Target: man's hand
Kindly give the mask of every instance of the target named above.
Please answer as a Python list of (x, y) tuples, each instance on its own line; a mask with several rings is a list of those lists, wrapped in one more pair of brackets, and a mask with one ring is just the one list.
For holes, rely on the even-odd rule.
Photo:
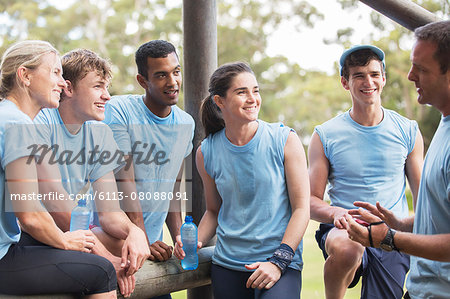
[(344, 224), (342, 221), (348, 213), (348, 210), (341, 208), (336, 207), (334, 210), (333, 217), (333, 223), (336, 228), (341, 229), (345, 229)]
[(133, 292), (134, 292), (135, 286), (135, 278), (134, 274), (128, 276), (125, 271), (124, 269), (119, 269), (121, 270), (116, 271), (117, 281), (119, 286), (120, 292), (124, 297), (130, 297)]
[(109, 259), (113, 265), (116, 271), (116, 275), (119, 288), (121, 294), (125, 297), (130, 297), (133, 292), (135, 288), (135, 278), (134, 274), (132, 275), (127, 276), (126, 274), (127, 266), (126, 268), (122, 268), (121, 263), (121, 258), (113, 256), (107, 259)]
[[(356, 201), (353, 204), (357, 207), (363, 208), (367, 210), (374, 215), (378, 217), (382, 220), (390, 227), (397, 229), (399, 229), (401, 222), (391, 211), (381, 206), (379, 202), (376, 203), (376, 206), (366, 202)], [(349, 213), (351, 215), (359, 215), (359, 210), (350, 210)]]
[[(369, 234), (368, 228), (356, 222), (351, 215), (346, 215), (342, 221), (350, 239), (361, 244), (366, 247), (370, 247)], [(374, 247), (377, 248), (379, 247), (381, 242), (385, 237), (388, 231), (388, 226), (385, 224), (371, 226), (371, 234)], [(361, 208), (357, 210), (359, 213), (359, 219), (368, 223), (375, 223), (381, 221), (380, 218)]]
[(252, 274), (247, 281), (246, 286), (248, 288), (269, 289), (280, 279), (281, 275), (281, 271), (279, 267), (275, 265), (270, 262), (257, 262), (250, 265), (245, 265), (246, 269), (251, 270), (256, 270)]
[(150, 245), (151, 256), (149, 259), (153, 261), (160, 261), (160, 262), (168, 260), (172, 255), (173, 247), (168, 245), (163, 242), (158, 240), (159, 241), (157, 241)]
[(127, 268), (126, 275), (129, 276), (134, 274), (138, 269), (142, 267), (143, 263), (148, 259), (150, 255), (150, 251), (145, 233), (141, 229), (134, 225), (130, 229), (129, 233), (123, 245), (122, 249), (121, 262), (121, 266), (123, 269)]

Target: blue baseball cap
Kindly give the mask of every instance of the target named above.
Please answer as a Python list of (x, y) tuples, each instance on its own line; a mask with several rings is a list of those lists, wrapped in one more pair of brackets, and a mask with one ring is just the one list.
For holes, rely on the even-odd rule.
[(385, 68), (385, 55), (383, 51), (379, 48), (375, 46), (369, 45), (356, 45), (344, 51), (340, 58), (339, 62), (340, 64), (340, 74), (342, 77), (343, 73), (343, 68), (345, 61), (348, 56), (354, 52), (359, 50), (368, 49), (375, 53), (379, 58), (382, 62), (384, 70)]

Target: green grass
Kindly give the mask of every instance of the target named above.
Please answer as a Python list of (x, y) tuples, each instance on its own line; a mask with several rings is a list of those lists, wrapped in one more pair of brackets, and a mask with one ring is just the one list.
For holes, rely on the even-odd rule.
[[(304, 250), (303, 252), (304, 268), (302, 272), (302, 288), (301, 297), (304, 299), (321, 299), (325, 298), (324, 292), (323, 275), (323, 268), (324, 260), (321, 252), (317, 245), (314, 236), (315, 231), (318, 227), (319, 223), (311, 220), (303, 241)], [(356, 287), (347, 291), (345, 299), (356, 299), (360, 297), (360, 289), (361, 281)], [(187, 299), (186, 291), (179, 291), (181, 292), (172, 293), (172, 299)]]

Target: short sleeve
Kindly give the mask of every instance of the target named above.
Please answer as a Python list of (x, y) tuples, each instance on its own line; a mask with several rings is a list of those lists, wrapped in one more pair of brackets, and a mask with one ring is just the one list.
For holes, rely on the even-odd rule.
[(190, 131), (191, 136), (186, 150), (185, 157), (185, 158), (190, 155), (193, 149), (193, 140), (195, 128), (195, 124), (192, 119), (192, 123), (188, 125), (185, 125), (190, 129), (191, 133)]
[(118, 100), (113, 103), (107, 103), (105, 107), (105, 118), (104, 122), (112, 129), (114, 139), (119, 149), (126, 155), (130, 155), (132, 150), (131, 145), (131, 139), (128, 130), (128, 122), (126, 118), (125, 112)]
[(417, 135), (419, 128), (418, 130), (418, 125), (416, 121), (412, 120), (410, 120), (410, 138), (408, 146), (408, 155), (412, 152), (414, 148)]
[(2, 158), (2, 167), (4, 168), (10, 163), (20, 158), (30, 156), (37, 156), (38, 150), (38, 144), (36, 140), (36, 130), (34, 124), (30, 121), (28, 122), (10, 123), (5, 126), (4, 137), (4, 154)]
[(48, 117), (44, 112), (44, 110), (41, 110), (38, 114), (33, 121), (35, 125), (36, 131), (36, 140), (39, 145), (44, 145), (51, 146), (52, 143), (51, 138), (52, 131), (51, 129), (52, 123), (48, 118)]

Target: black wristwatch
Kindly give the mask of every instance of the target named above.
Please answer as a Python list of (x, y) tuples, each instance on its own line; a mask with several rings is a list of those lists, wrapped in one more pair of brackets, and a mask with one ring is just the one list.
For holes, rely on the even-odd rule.
[(394, 250), (399, 251), (394, 242), (394, 236), (396, 232), (394, 229), (389, 228), (389, 229), (385, 237), (381, 242), (380, 244), (380, 248), (386, 251), (390, 252)]

